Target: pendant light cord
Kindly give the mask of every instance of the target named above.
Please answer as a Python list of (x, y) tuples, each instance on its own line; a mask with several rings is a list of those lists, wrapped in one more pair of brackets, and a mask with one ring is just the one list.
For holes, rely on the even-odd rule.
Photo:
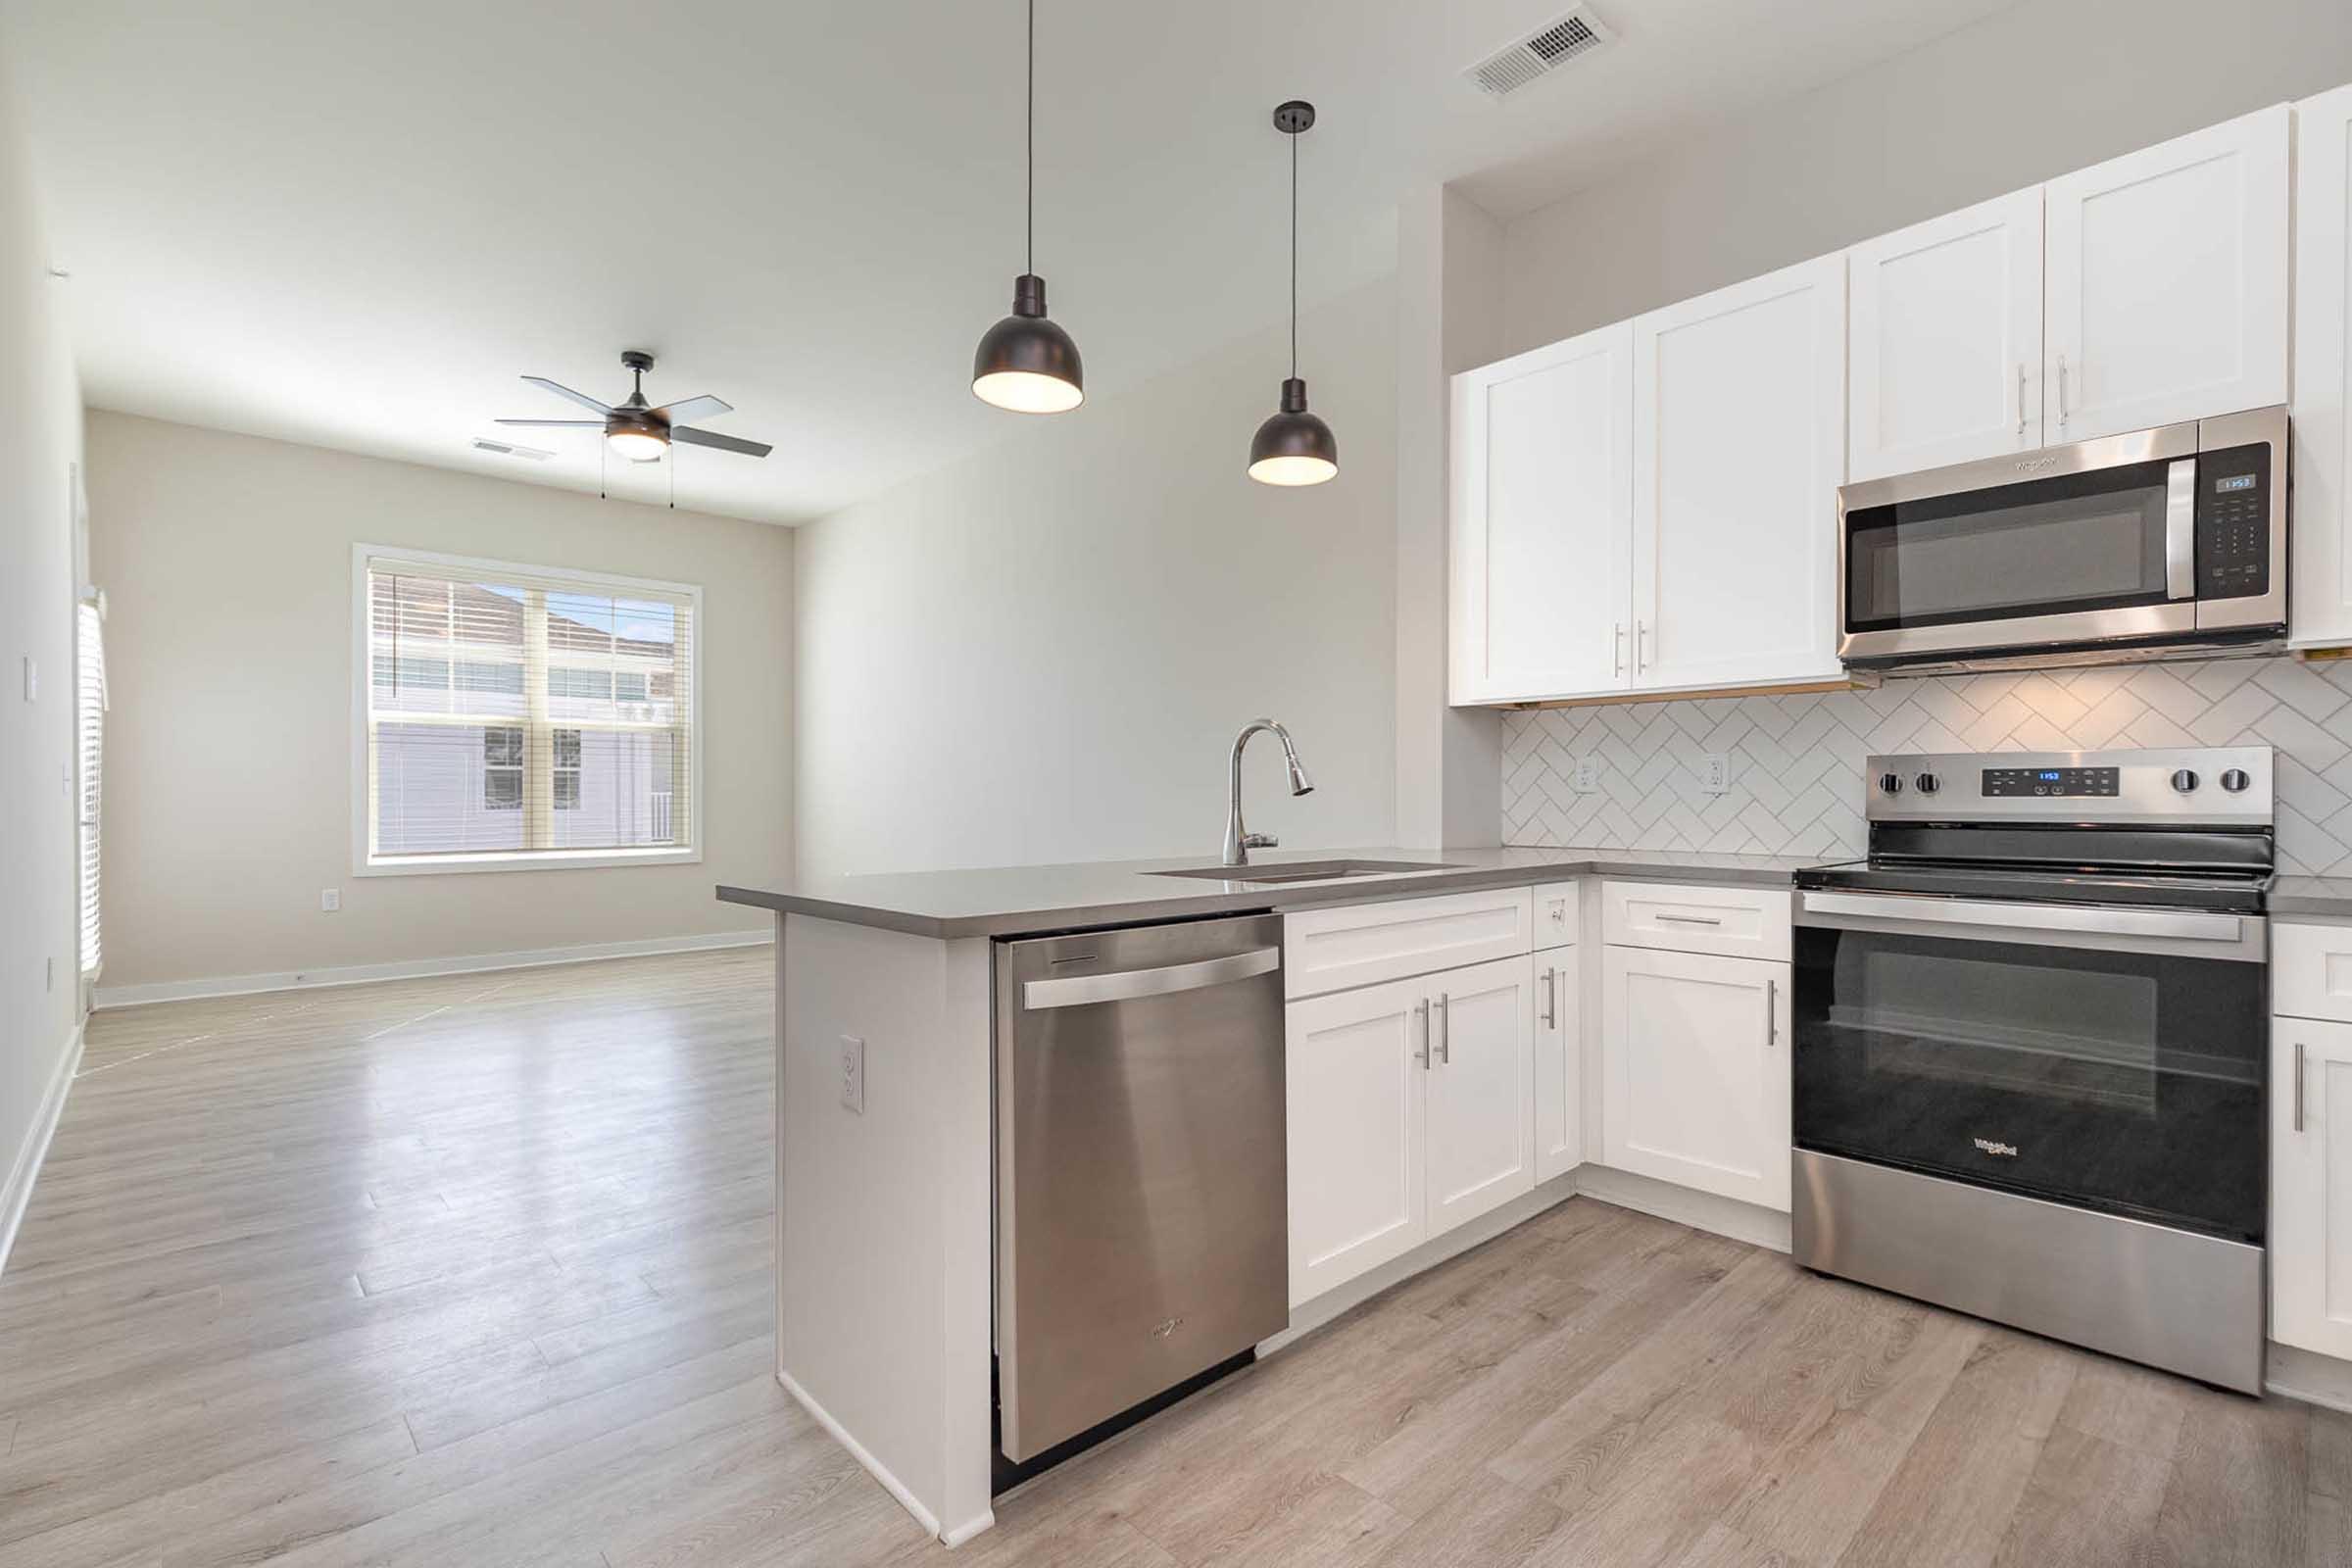
[(1035, 168), (1034, 141), (1035, 107), (1035, 0), (1027, 0), (1027, 81), (1025, 114), (1026, 120), (1025, 242), (1025, 271), (1034, 275), (1034, 189)]
[(1295, 380), (1298, 375), (1298, 132), (1290, 134), (1291, 150), (1291, 376)]

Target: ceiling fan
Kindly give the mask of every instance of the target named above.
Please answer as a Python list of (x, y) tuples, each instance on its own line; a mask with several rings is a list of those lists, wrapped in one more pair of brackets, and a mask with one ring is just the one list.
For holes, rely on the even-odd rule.
[(641, 351), (623, 351), (620, 362), (635, 377), (634, 389), (619, 406), (609, 405), (545, 377), (527, 375), (520, 377), (598, 413), (599, 419), (499, 418), (498, 423), (514, 426), (600, 428), (613, 453), (635, 463), (660, 460), (673, 440), (761, 458), (773, 451), (771, 445), (685, 425), (682, 420), (727, 414), (733, 406), (707, 394), (660, 406), (649, 406), (642, 392), (642, 375), (654, 367), (654, 356)]

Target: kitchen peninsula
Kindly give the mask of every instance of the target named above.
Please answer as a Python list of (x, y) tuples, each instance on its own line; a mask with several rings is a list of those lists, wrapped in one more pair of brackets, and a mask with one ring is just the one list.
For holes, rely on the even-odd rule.
[[(1782, 891), (1810, 858), (1573, 849), (1381, 850), (1280, 855), (1203, 881), (1200, 858), (812, 879), (774, 889), (720, 887), (718, 898), (777, 914), (778, 1377), (922, 1523), (953, 1544), (992, 1523), (993, 966), (999, 940), (1259, 912), (1274, 914), (1512, 889), (1555, 889), (1587, 879)], [(1456, 1250), (1570, 1194), (1566, 1178), (1545, 1182), (1454, 1234)], [(1293, 1332), (1342, 1310), (1361, 1294), (1334, 1290), (1298, 1311), (1300, 1285), (1293, 1268)], [(1285, 882), (1285, 868), (1338, 858), (1408, 867)], [(1554, 916), (1574, 935), (1576, 889), (1568, 888)], [(1519, 954), (1532, 939), (1523, 915)]]

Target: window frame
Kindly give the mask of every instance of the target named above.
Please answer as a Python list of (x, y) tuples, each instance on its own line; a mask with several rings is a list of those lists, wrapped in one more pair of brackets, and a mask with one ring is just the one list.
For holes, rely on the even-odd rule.
[[(697, 584), (435, 552), (372, 543), (352, 545), (351, 616), (351, 760), (348, 783), (352, 809), (352, 875), (364, 877), (553, 869), (607, 869), (619, 866), (689, 864), (703, 861), (704, 741), (703, 722), (704, 595)], [(508, 572), (566, 580), (585, 589), (651, 592), (685, 600), (692, 620), (688, 657), (688, 834), (685, 845), (583, 850), (528, 850), (380, 857), (371, 854), (368, 809), (368, 716), (372, 669), (369, 563), (377, 557), (491, 577)]]

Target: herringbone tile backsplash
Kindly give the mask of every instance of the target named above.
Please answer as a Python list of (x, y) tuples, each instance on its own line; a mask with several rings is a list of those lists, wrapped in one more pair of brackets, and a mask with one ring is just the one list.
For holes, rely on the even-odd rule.
[[(1503, 840), (1507, 844), (1858, 856), (1864, 849), (1865, 758), (1874, 753), (2020, 751), (2268, 744), (2278, 753), (2278, 845), (2281, 871), (2352, 876), (2352, 660), (2312, 662), (2274, 657), (2102, 668), (1890, 680), (1871, 691), (1630, 704), (1506, 713), (1503, 717)], [(1703, 792), (1702, 758), (1712, 753), (1728, 756), (1730, 789), (1719, 796)], [(1596, 762), (1592, 789), (1575, 788), (1578, 760)]]

